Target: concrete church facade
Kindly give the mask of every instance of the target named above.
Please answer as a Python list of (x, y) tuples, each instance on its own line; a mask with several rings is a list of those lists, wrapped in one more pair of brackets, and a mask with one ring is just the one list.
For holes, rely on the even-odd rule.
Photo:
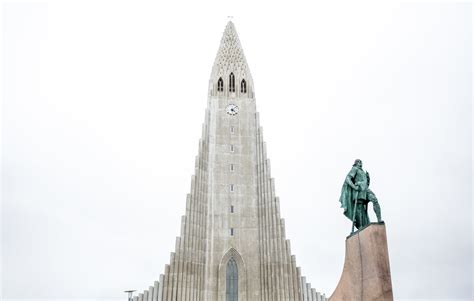
[(202, 300), (210, 301), (299, 300), (323, 301), (327, 299), (307, 283), (295, 261), (295, 256), (291, 254), (290, 242), (285, 236), (285, 224), (280, 215), (279, 199), (275, 195), (274, 182), (270, 174), (270, 167), (255, 102), (254, 85), (234, 24), (229, 21), (224, 32), (210, 78), (208, 102), (195, 167), (195, 173), (192, 177), (191, 190), (186, 199), (186, 213), (182, 218), (180, 235), (176, 241), (175, 252), (171, 253), (170, 263), (165, 266), (164, 274), (147, 290), (134, 297), (134, 301)]

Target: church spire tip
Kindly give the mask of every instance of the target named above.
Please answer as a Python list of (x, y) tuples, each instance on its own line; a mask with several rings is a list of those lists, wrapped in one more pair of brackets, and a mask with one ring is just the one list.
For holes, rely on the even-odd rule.
[(224, 31), (214, 65), (211, 78), (218, 80), (219, 77), (227, 77), (231, 73), (232, 73), (240, 78), (246, 78), (247, 81), (251, 82), (251, 77), (236, 29), (230, 16)]

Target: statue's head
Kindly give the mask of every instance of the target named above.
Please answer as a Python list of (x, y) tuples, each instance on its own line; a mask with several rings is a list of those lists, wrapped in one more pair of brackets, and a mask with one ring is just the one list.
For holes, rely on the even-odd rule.
[(362, 168), (362, 161), (360, 159), (356, 159), (353, 165), (354, 166), (358, 166), (356, 167)]

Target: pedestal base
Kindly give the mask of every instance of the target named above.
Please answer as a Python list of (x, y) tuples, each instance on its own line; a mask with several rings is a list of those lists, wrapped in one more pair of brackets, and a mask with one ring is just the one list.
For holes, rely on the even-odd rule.
[(393, 300), (392, 286), (391, 279), (385, 224), (383, 223), (372, 223), (349, 236), (346, 240), (346, 252), (343, 272), (338, 285), (329, 300), (332, 301), (346, 300), (357, 301), (373, 301), (371, 300), (384, 301)]

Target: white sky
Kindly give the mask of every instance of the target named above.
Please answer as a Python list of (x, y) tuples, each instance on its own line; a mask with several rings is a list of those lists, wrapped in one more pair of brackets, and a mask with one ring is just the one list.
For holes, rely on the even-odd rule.
[(344, 257), (344, 241), (351, 224), (341, 213), (338, 202), (341, 185), (355, 158), (361, 158), (372, 179), (371, 186), (379, 199), (386, 222), (394, 293), (396, 298), (471, 298), (472, 282), (472, 9), (470, 3), (446, 4), (319, 4), (297, 1), (289, 3), (245, 1), (176, 1), (164, 4), (156, 1), (35, 1), (31, 2), (4, 1), (3, 11), (2, 204), (2, 296), (6, 298), (123, 298), (123, 289), (146, 289), (164, 270), (179, 232), (204, 117), (210, 72), (228, 16), (232, 15), (254, 79), (258, 108), (287, 231), (297, 263), (314, 287), (330, 296), (340, 278)]

